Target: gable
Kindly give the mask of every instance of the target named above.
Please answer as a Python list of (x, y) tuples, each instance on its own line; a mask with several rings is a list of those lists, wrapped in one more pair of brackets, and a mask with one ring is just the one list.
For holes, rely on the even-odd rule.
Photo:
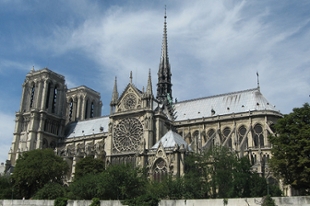
[(133, 84), (129, 83), (122, 94), (121, 95), (119, 99), (117, 107), (116, 112), (127, 111), (141, 108), (142, 104), (141, 98), (142, 96), (142, 92), (136, 88)]

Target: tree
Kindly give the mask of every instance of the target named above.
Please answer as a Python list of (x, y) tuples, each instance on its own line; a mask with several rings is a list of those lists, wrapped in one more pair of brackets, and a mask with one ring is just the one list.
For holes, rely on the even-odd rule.
[(5, 175), (3, 176), (0, 175), (0, 199), (10, 199), (12, 195), (13, 190), (12, 192), (13, 186), (12, 188), (11, 180), (10, 176)]
[(269, 139), (273, 146), (272, 151), (272, 157), (270, 161), (271, 167), (274, 173), (283, 179), (285, 184), (290, 184), (294, 188), (304, 193), (310, 193), (310, 107), (308, 103), (306, 103), (300, 108), (294, 108), (290, 114), (286, 115), (275, 124), (276, 134), (269, 137)]
[(107, 199), (122, 200), (135, 198), (145, 193), (145, 187), (147, 179), (143, 172), (137, 168), (133, 168), (132, 165), (127, 165), (121, 164), (119, 165), (113, 165), (108, 167), (105, 172), (103, 172), (98, 187), (99, 194), (102, 199)]
[(33, 199), (56, 199), (60, 197), (65, 197), (66, 193), (66, 190), (64, 186), (58, 183), (54, 183), (52, 182), (44, 185), (44, 187), (37, 191), (33, 197)]
[(39, 189), (43, 188), (45, 184), (51, 182), (58, 183), (62, 184), (63, 177), (66, 173), (68, 169), (67, 163), (60, 157), (55, 155), (53, 149), (46, 149), (40, 150), (34, 150), (22, 153), (17, 161), (12, 178), (14, 186), (14, 190), (23, 197), (27, 198), (31, 198)]
[(145, 194), (146, 186), (147, 179), (139, 169), (134, 168), (130, 165), (111, 165), (104, 171), (100, 173), (94, 174), (89, 173), (78, 179), (73, 182), (69, 187), (69, 197), (73, 199), (87, 199), (89, 200), (95, 197), (104, 200), (122, 200), (135, 198), (141, 195)]
[(205, 156), (207, 155), (202, 155), (195, 153), (193, 153), (185, 157), (185, 169), (184, 182), (184, 186), (186, 189), (184, 191), (184, 198), (191, 199), (196, 199), (209, 198), (210, 188), (209, 174), (210, 170), (210, 165), (209, 158)]
[[(267, 193), (267, 182), (265, 178), (260, 176), (259, 174), (253, 171), (249, 159), (246, 157), (240, 157), (233, 151), (226, 147), (214, 147), (200, 155), (198, 154), (193, 154), (187, 157), (186, 164), (186, 169), (184, 177), (184, 198), (193, 198), (197, 199), (202, 198), (233, 198), (252, 197), (265, 196)], [(271, 192), (277, 192), (276, 188), (272, 188)]]
[(95, 159), (92, 157), (88, 157), (81, 159), (76, 165), (75, 172), (74, 176), (75, 180), (80, 178), (84, 176), (86, 174), (96, 174), (100, 173), (104, 171), (104, 163), (103, 161), (99, 159)]
[(90, 200), (95, 197), (100, 197), (100, 193), (99, 195), (98, 192), (99, 182), (102, 181), (102, 173), (98, 174), (87, 174), (80, 178), (74, 180), (74, 182), (69, 185), (69, 189), (68, 198), (73, 199), (83, 199)]

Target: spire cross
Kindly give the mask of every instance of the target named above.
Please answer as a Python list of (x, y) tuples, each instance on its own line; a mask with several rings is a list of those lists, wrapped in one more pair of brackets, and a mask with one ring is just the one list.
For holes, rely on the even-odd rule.
[(259, 83), (259, 74), (260, 73), (256, 72), (257, 78), (257, 87), (260, 88)]
[(132, 75), (132, 71), (130, 71), (130, 83), (132, 83), (132, 77), (133, 79)]
[(167, 18), (166, 13), (166, 4), (165, 7), (165, 13), (164, 18), (166, 19)]

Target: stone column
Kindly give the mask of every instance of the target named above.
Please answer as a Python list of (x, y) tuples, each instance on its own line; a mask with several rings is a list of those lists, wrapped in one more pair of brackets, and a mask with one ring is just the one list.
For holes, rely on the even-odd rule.
[(27, 98), (27, 83), (25, 82), (22, 86), (23, 90), (22, 88), (22, 97), (20, 107), (20, 112), (24, 112), (24, 110), (26, 110), (25, 102)]
[(77, 120), (81, 120), (81, 109), (82, 103), (81, 105), (82, 100), (81, 96), (77, 96), (77, 109), (76, 116)]
[(42, 80), (44, 81), (42, 91), (43, 97), (42, 95), (41, 104), (41, 110), (45, 110), (45, 105), (47, 100), (48, 88), (48, 80)]
[(84, 97), (86, 96), (82, 97), (81, 110), (80, 120), (82, 120), (87, 119), (85, 117), (86, 103), (86, 97)]
[(45, 84), (41, 81), (43, 80), (40, 80), (37, 82), (38, 86), (36, 93), (36, 107), (39, 111), (40, 110), (42, 102), (42, 101), (43, 95), (42, 97), (43, 91), (43, 86), (44, 88), (43, 84)]
[(65, 109), (67, 108), (63, 106), (66, 105), (62, 102), (64, 102), (63, 93), (64, 93), (63, 86), (63, 85), (59, 85), (59, 87), (57, 89), (56, 103), (55, 108), (56, 106), (55, 110), (56, 108), (55, 112), (56, 110), (56, 115), (63, 117), (64, 115), (63, 109), (65, 108)]

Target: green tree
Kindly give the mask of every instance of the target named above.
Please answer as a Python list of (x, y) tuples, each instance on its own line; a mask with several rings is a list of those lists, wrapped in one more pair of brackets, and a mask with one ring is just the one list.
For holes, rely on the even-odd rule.
[(285, 184), (290, 184), (294, 188), (299, 190), (305, 193), (310, 193), (310, 127), (310, 107), (308, 103), (306, 103), (300, 108), (294, 108), (290, 114), (286, 115), (275, 124), (276, 135), (268, 137), (273, 146), (272, 151), (272, 157), (270, 161), (271, 167), (274, 173), (283, 179)]
[(104, 164), (103, 160), (97, 159), (92, 158), (94, 157), (87, 157), (82, 159), (76, 164), (76, 165), (74, 177), (76, 179), (78, 179), (82, 177), (86, 174), (97, 174), (103, 172), (105, 168), (104, 169)]
[(109, 166), (106, 171), (102, 173), (102, 177), (99, 183), (99, 188), (98, 188), (101, 199), (107, 199), (122, 200), (134, 198), (138, 197), (140, 195), (145, 193), (146, 177), (141, 170), (132, 167), (132, 165), (127, 165), (122, 164), (118, 165)]
[(235, 153), (230, 150), (226, 147), (214, 147), (206, 152), (204, 156), (205, 160), (204, 161), (209, 163), (208, 169), (206, 174), (209, 179), (211, 190), (211, 197), (216, 198), (226, 198), (233, 197), (233, 169), (235, 168), (237, 161), (237, 157)]
[(183, 180), (184, 178), (184, 187), (186, 188), (184, 192), (184, 198), (189, 199), (196, 199), (209, 198), (210, 185), (209, 176), (210, 164), (209, 159), (204, 156), (206, 155), (202, 155), (195, 153), (193, 153), (186, 156), (185, 161), (185, 174)]
[[(69, 189), (68, 198), (73, 199), (83, 199), (90, 200), (95, 197), (100, 197), (98, 193), (99, 182), (102, 181), (102, 173), (98, 173), (100, 174), (87, 174), (80, 178), (75, 180), (74, 182), (69, 185)], [(103, 189), (102, 187), (101, 190)]]
[(0, 199), (10, 199), (12, 195), (13, 190), (11, 189), (13, 189), (10, 176), (5, 175), (3, 176), (0, 175)]
[(38, 190), (33, 197), (33, 199), (56, 199), (60, 197), (64, 197), (66, 194), (66, 188), (62, 185), (58, 183), (50, 182), (46, 184), (45, 183), (44, 187)]
[(130, 165), (110, 165), (105, 171), (100, 173), (94, 174), (89, 173), (78, 179), (73, 182), (69, 187), (69, 198), (76, 199), (86, 199), (91, 200), (94, 196), (103, 200), (122, 200), (136, 198), (141, 195), (145, 193), (146, 184), (147, 180), (145, 176), (141, 170), (134, 168)]
[(43, 188), (46, 183), (50, 182), (59, 183), (61, 184), (63, 176), (65, 175), (68, 169), (67, 163), (60, 157), (55, 155), (53, 149), (45, 149), (41, 150), (34, 150), (27, 152), (22, 153), (17, 161), (12, 178), (14, 186), (14, 190), (21, 196), (27, 198), (31, 198), (39, 189)]
[[(249, 159), (246, 157), (239, 158), (235, 152), (226, 147), (214, 147), (201, 155), (197, 154), (193, 154), (187, 157), (186, 164), (186, 169), (184, 179), (184, 187), (185, 189), (183, 197), (188, 198), (228, 198), (255, 197), (267, 195), (267, 182), (265, 178), (260, 176), (259, 174), (253, 171)], [(270, 186), (270, 194), (279, 194), (276, 186)]]

